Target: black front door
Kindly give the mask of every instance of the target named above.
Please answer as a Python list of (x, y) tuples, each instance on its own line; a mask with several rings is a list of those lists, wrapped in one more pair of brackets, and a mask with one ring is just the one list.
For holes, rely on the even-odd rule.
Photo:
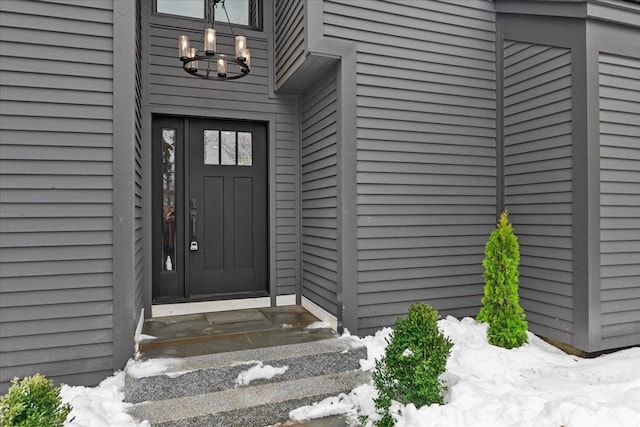
[[(161, 172), (155, 176), (161, 183), (156, 185), (156, 236), (159, 243), (154, 243), (157, 265), (154, 269), (154, 302), (197, 301), (262, 296), (268, 295), (267, 150), (266, 125), (261, 123), (196, 119), (156, 118), (154, 122), (154, 141), (156, 156)], [(175, 198), (175, 207), (171, 207), (172, 192)]]
[(255, 295), (259, 294), (266, 295), (267, 287), (267, 195), (266, 130), (263, 124), (222, 121), (201, 120), (191, 122), (190, 128), (189, 169), (189, 238), (190, 292), (192, 297), (208, 296), (225, 297), (236, 297), (240, 294)]

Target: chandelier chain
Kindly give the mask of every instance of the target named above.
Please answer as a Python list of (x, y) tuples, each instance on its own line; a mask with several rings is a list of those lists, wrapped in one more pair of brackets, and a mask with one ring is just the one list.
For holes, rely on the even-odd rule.
[(233, 37), (234, 37), (235, 40), (235, 33), (231, 24), (227, 9), (226, 8), (225, 4), (225, 0), (222, 0), (222, 9), (224, 10), (227, 20), (227, 22)]

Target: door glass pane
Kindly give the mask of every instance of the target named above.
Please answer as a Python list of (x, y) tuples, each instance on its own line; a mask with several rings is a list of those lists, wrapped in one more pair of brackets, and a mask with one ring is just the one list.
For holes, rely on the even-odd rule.
[(236, 132), (230, 131), (222, 131), (222, 148), (221, 153), (222, 155), (221, 164), (226, 165), (236, 165)]
[(176, 129), (162, 128), (162, 183), (163, 233), (162, 240), (163, 244), (162, 257), (162, 269), (172, 271), (176, 269), (176, 229), (175, 206), (176, 170), (175, 164), (176, 144)]
[(220, 153), (219, 134), (219, 130), (204, 130), (204, 164), (213, 165), (220, 165)]
[(238, 166), (252, 166), (252, 134), (247, 132), (238, 132)]
[(175, 15), (204, 19), (204, 8), (205, 0), (157, 0), (157, 12)]

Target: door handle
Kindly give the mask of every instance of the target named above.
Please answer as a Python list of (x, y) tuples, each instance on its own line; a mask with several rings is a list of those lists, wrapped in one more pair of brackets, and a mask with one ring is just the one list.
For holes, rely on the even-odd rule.
[(197, 212), (194, 208), (190, 212), (191, 232), (190, 245), (189, 249), (191, 250), (189, 251), (197, 251), (198, 249), (198, 244), (196, 236), (197, 216)]

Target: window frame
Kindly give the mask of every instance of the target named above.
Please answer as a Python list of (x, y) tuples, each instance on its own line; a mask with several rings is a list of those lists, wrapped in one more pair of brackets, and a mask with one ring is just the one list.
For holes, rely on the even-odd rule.
[[(249, 30), (263, 32), (263, 24), (264, 4), (263, 0), (247, 0), (249, 5), (249, 20), (251, 20), (251, 3), (255, 4), (257, 8), (255, 20), (256, 21), (254, 25), (251, 24), (247, 25), (230, 22), (234, 28), (240, 28)], [(203, 23), (210, 22), (211, 18), (209, 10), (206, 6), (207, 0), (202, 0), (204, 11), (204, 19), (185, 15), (180, 15), (161, 12), (158, 12), (158, 0), (153, 0), (153, 14), (166, 17), (179, 17), (177, 18)], [(218, 16), (222, 13), (225, 19), (224, 21), (216, 20), (215, 23), (223, 25), (223, 27), (229, 25), (221, 8)]]

